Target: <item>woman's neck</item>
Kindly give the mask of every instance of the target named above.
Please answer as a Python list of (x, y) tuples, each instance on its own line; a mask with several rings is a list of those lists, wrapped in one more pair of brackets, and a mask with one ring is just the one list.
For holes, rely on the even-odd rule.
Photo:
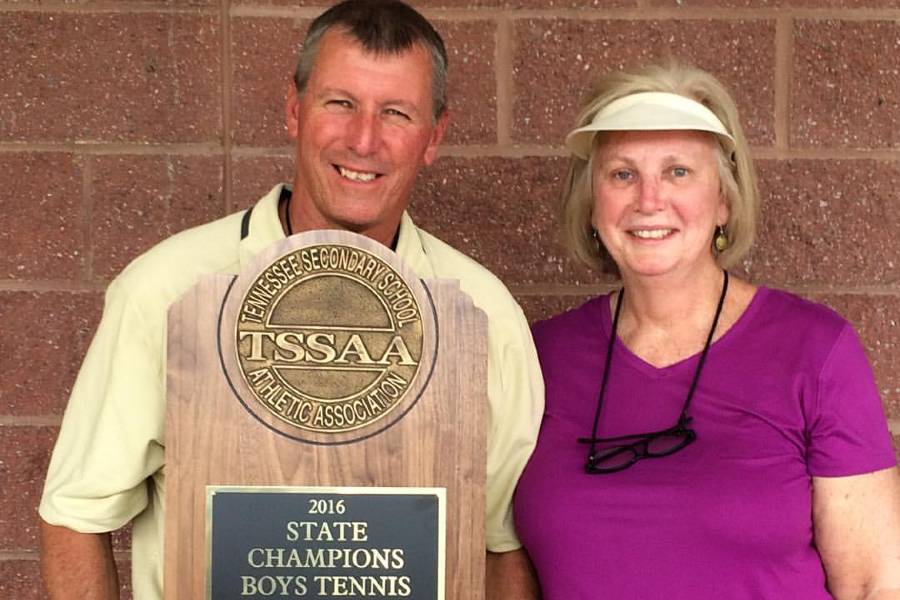
[(673, 324), (682, 324), (697, 321), (708, 322), (711, 317), (710, 311), (715, 309), (722, 289), (723, 273), (721, 268), (713, 263), (707, 268), (684, 275), (667, 275), (656, 277), (634, 276), (623, 276), (623, 284), (625, 295), (621, 318), (626, 318), (635, 323), (667, 328)]
[[(632, 352), (651, 364), (660, 367), (675, 363), (702, 350), (711, 325), (722, 290), (724, 272), (713, 262), (710, 267), (683, 277), (671, 275), (656, 277), (623, 277), (625, 295), (618, 326), (618, 337)], [(719, 337), (733, 323), (736, 316), (734, 310), (727, 310), (725, 319), (721, 319), (714, 338)]]

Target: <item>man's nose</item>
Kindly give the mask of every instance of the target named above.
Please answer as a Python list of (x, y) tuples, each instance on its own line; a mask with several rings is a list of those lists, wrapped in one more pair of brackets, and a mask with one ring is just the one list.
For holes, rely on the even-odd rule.
[(350, 129), (348, 132), (348, 147), (358, 155), (365, 156), (373, 154), (377, 149), (380, 142), (381, 128), (381, 124), (376, 115), (366, 112), (360, 111), (350, 123)]

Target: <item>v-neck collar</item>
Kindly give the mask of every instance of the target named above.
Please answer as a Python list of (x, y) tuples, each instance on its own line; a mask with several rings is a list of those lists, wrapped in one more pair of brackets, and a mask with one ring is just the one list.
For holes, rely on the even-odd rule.
[[(613, 363), (625, 364), (651, 378), (660, 379), (679, 376), (684, 370), (694, 370), (701, 354), (702, 350), (664, 367), (656, 367), (631, 351), (617, 335), (614, 345), (614, 351)], [(760, 286), (744, 311), (726, 332), (710, 345), (710, 355), (715, 352), (718, 347), (732, 344), (731, 340), (740, 335), (743, 330), (751, 326), (764, 301), (770, 290), (764, 286)], [(600, 298), (599, 315), (600, 326), (605, 339), (612, 333), (612, 315), (610, 305), (610, 295), (605, 295)]]

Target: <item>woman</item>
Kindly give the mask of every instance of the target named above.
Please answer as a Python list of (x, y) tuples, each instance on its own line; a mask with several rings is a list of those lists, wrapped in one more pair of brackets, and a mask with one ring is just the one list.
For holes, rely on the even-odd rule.
[(749, 599), (900, 598), (900, 479), (872, 373), (853, 329), (833, 311), (781, 291), (753, 285), (725, 271), (747, 251), (753, 241), (757, 195), (749, 149), (732, 99), (712, 76), (691, 68), (671, 66), (614, 74), (603, 81), (565, 142), (573, 154), (563, 208), (564, 228), (576, 256), (593, 266), (608, 265), (621, 275), (621, 289), (535, 326), (534, 332), (547, 388), (546, 410), (537, 448), (519, 483), (515, 504), (516, 526), (535, 566), (545, 600), (686, 598)]

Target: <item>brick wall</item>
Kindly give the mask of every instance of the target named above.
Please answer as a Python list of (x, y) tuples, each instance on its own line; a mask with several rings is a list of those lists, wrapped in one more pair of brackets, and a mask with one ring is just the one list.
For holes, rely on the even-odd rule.
[[(532, 318), (549, 315), (608, 289), (610, 284), (572, 266), (555, 242), (554, 209), (565, 160), (560, 141), (592, 76), (625, 63), (674, 56), (713, 71), (734, 89), (759, 164), (764, 215), (758, 244), (744, 266), (754, 282), (787, 288), (836, 307), (859, 327), (872, 361), (896, 441), (900, 441), (900, 244), (900, 126), (900, 3), (896, 0), (612, 0), (435, 0), (416, 2), (446, 36), (451, 57), (452, 130), (441, 160), (423, 176), (413, 210), (420, 223), (489, 266), (507, 282)], [(4, 222), (0, 237), (0, 358), (0, 598), (43, 598), (38, 585), (36, 507), (49, 452), (75, 373), (97, 322), (105, 284), (131, 258), (171, 233), (248, 205), (279, 179), (289, 179), (292, 153), (283, 127), (283, 99), (301, 31), (320, 8), (298, 1), (264, 0), (0, 0), (0, 199)], [(119, 558), (127, 566), (127, 536), (118, 536)]]

